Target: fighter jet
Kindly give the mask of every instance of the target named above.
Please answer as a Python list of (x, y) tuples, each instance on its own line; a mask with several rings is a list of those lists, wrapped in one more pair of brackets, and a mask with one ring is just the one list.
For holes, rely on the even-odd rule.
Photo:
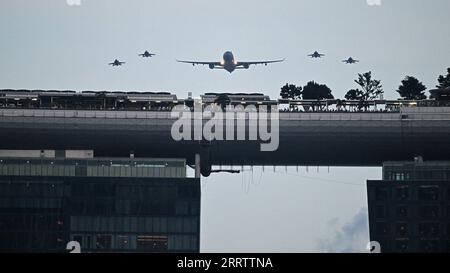
[(150, 52), (146, 51), (142, 54), (139, 54), (139, 56), (146, 58), (152, 57), (156, 55), (157, 54), (148, 53)]
[(229, 51), (226, 51), (223, 56), (223, 60), (219, 62), (212, 62), (190, 61), (185, 61), (177, 60), (177, 62), (184, 63), (192, 64), (193, 66), (198, 65), (208, 65), (210, 69), (223, 69), (231, 73), (237, 69), (247, 69), (252, 65), (266, 65), (272, 63), (282, 62), (285, 60), (283, 59), (281, 60), (263, 61), (245, 62), (237, 61), (234, 57), (233, 53)]
[(359, 60), (356, 60), (351, 57), (350, 57), (346, 60), (341, 61), (347, 64), (354, 64), (359, 62)]
[(116, 66), (120, 66), (126, 63), (124, 62), (120, 62), (119, 60), (115, 59), (115, 61), (111, 63), (109, 63), (109, 65)]
[(320, 53), (316, 51), (312, 54), (308, 55), (309, 57), (314, 58), (320, 58), (326, 55), (324, 54), (320, 54)]

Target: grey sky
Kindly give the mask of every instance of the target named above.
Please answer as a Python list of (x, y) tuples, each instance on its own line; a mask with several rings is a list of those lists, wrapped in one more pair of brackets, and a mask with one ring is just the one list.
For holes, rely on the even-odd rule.
[[(365, 0), (244, 0), (178, 0), (129, 1), (121, 0), (82, 0), (82, 6), (68, 6), (65, 0), (1, 0), (0, 5), (0, 88), (154, 91), (171, 91), (184, 98), (190, 90), (196, 95), (209, 91), (244, 92), (262, 92), (277, 98), (281, 86), (287, 82), (303, 85), (311, 79), (332, 87), (335, 97), (343, 97), (347, 90), (355, 87), (353, 81), (358, 73), (371, 70), (376, 78), (381, 80), (385, 88), (385, 98), (397, 98), (395, 90), (405, 75), (417, 76), (429, 88), (435, 87), (437, 76), (445, 72), (450, 60), (450, 37), (448, 33), (450, 0), (384, 0), (381, 7), (369, 7)], [(292, 175), (264, 173), (261, 185), (252, 187), (247, 195), (241, 190), (242, 176), (217, 175), (204, 180), (203, 196), (202, 251), (323, 251), (323, 241), (332, 242), (335, 235), (367, 205), (365, 187), (322, 181), (328, 179), (364, 184), (366, 178), (381, 178), (381, 169), (362, 169), (331, 168), (330, 174), (322, 167), (319, 174), (311, 174), (315, 168), (311, 167), (308, 174), (320, 179), (309, 179)], [(219, 61), (225, 50), (232, 50), (238, 60), (250, 60), (287, 58), (286, 62), (229, 74), (223, 71), (212, 71), (205, 67), (195, 67), (176, 63), (174, 59), (187, 59)], [(137, 55), (147, 49), (159, 55), (150, 60), (141, 59)], [(327, 55), (323, 60), (313, 60), (305, 56), (316, 50)], [(128, 62), (124, 67), (112, 68), (106, 65), (116, 58)], [(351, 66), (339, 62), (351, 55), (362, 62)], [(329, 222), (334, 219), (335, 229)], [(304, 167), (301, 174), (306, 175)]]

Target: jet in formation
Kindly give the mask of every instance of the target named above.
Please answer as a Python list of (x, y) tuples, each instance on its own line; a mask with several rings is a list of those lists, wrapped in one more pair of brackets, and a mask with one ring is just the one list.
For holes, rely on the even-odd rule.
[(146, 50), (143, 54), (139, 54), (139, 56), (146, 58), (149, 58), (154, 56), (157, 54), (153, 54), (147, 51)]
[(187, 61), (177, 60), (177, 62), (184, 63), (192, 64), (193, 66), (198, 65), (207, 65), (211, 69), (223, 69), (231, 73), (237, 69), (248, 69), (252, 65), (267, 65), (273, 63), (283, 62), (285, 59), (280, 60), (262, 61), (255, 61), (247, 62), (237, 61), (231, 51), (226, 51), (223, 56), (223, 60), (219, 62), (214, 62), (192, 61)]
[(325, 54), (321, 54), (317, 51), (316, 51), (312, 54), (308, 55), (309, 57), (314, 58), (320, 58), (324, 56), (325, 56)]
[(356, 60), (351, 57), (350, 57), (346, 60), (341, 61), (347, 64), (354, 64), (359, 62), (359, 60)]
[(121, 66), (126, 63), (124, 62), (122, 62), (116, 59), (115, 60), (115, 61), (111, 63), (109, 63), (109, 65), (116, 66)]

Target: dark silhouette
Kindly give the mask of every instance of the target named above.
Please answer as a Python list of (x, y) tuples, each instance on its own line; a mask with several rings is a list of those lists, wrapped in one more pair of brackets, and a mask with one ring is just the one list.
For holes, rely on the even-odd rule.
[(317, 51), (316, 51), (312, 54), (307, 55), (312, 58), (320, 58), (326, 55), (324, 54), (322, 54)]
[(424, 92), (427, 89), (425, 85), (416, 78), (411, 76), (406, 76), (406, 77), (401, 83), (397, 91), (400, 94), (401, 98), (408, 100), (423, 100), (427, 98), (427, 97)]
[(450, 68), (447, 68), (447, 74), (446, 76), (440, 75), (438, 79), (439, 85), (435, 86), (439, 89), (441, 89), (450, 88)]
[(282, 99), (286, 99), (297, 100), (301, 99), (302, 89), (302, 87), (287, 83), (286, 85), (281, 88), (281, 90), (280, 95)]
[(332, 95), (332, 91), (330, 88), (323, 84), (319, 84), (313, 81), (311, 81), (307, 83), (307, 85), (303, 88), (303, 92), (302, 92), (304, 101), (305, 100), (317, 100), (330, 99), (334, 99), (334, 96)]
[(362, 100), (363, 98), (364, 92), (359, 89), (350, 89), (345, 96), (345, 99), (348, 100)]
[(350, 57), (346, 60), (341, 61), (347, 64), (354, 64), (359, 62), (359, 60), (356, 60), (351, 57)]
[(109, 64), (109, 65), (114, 66), (120, 66), (126, 63), (124, 62), (122, 62), (117, 59), (115, 59), (114, 62), (110, 63)]
[(379, 98), (384, 92), (380, 81), (372, 79), (372, 75), (370, 71), (363, 74), (358, 74), (358, 79), (354, 81), (361, 87), (362, 91), (362, 100), (364, 101), (373, 100)]
[(224, 94), (220, 94), (216, 99), (215, 102), (217, 104), (221, 107), (222, 111), (225, 111), (227, 105), (230, 105), (231, 101), (231, 100), (228, 95)]
[(139, 54), (139, 56), (146, 58), (150, 58), (154, 56), (156, 56), (156, 54), (151, 53), (147, 51), (146, 50), (143, 54)]

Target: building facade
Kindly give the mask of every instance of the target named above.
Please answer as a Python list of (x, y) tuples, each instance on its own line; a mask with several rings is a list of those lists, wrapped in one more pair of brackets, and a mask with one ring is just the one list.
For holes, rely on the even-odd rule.
[(184, 160), (168, 159), (128, 159), (88, 158), (80, 159), (56, 158), (0, 158), (0, 252), (68, 252), (66, 245), (73, 240), (79, 243), (83, 252), (199, 252), (200, 240), (200, 179), (186, 178), (186, 166)]
[(383, 165), (383, 181), (368, 181), (367, 186), (369, 210), (370, 240), (380, 242), (382, 252), (391, 253), (405, 252), (407, 253), (450, 252), (450, 162), (424, 162), (420, 159), (413, 162), (388, 162)]

